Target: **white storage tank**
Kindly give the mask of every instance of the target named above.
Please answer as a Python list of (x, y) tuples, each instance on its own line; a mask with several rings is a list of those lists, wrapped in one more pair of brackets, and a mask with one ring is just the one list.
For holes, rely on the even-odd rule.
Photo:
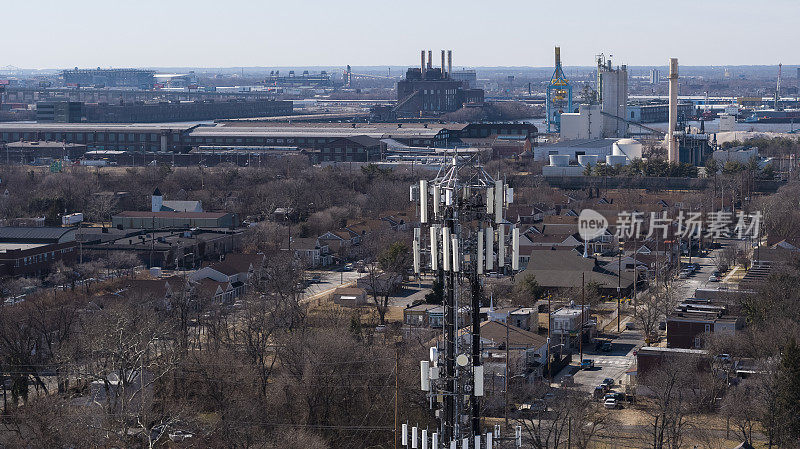
[(641, 159), (642, 157), (642, 144), (638, 141), (634, 139), (621, 139), (615, 142), (612, 146), (612, 154), (615, 156), (627, 156), (628, 160)]
[(557, 166), (561, 167), (565, 166), (569, 166), (570, 156), (568, 155), (550, 155), (550, 166)]
[(627, 156), (623, 155), (607, 155), (606, 158), (606, 164), (611, 166), (622, 165), (627, 165), (628, 160)]
[(594, 166), (597, 165), (598, 160), (598, 156), (596, 155), (578, 155), (578, 161), (579, 165), (585, 167), (588, 165)]

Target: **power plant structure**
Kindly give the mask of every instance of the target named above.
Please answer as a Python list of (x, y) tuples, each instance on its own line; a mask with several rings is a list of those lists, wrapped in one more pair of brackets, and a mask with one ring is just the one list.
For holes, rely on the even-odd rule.
[(561, 114), (565, 112), (572, 112), (572, 87), (563, 71), (561, 59), (560, 47), (555, 47), (555, 69), (550, 81), (546, 89), (546, 102), (547, 132), (560, 132), (561, 128)]
[(484, 90), (468, 88), (463, 81), (452, 77), (452, 51), (441, 50), (441, 67), (434, 67), (432, 51), (428, 50), (426, 60), (426, 50), (421, 50), (420, 68), (409, 68), (406, 73), (406, 77), (397, 83), (397, 102), (393, 109), (398, 115), (412, 116), (416, 117), (438, 115), (443, 113), (456, 111), (465, 105), (482, 105), (484, 100)]
[(628, 80), (627, 65), (622, 65), (614, 68), (610, 57), (605, 59), (603, 53), (597, 56), (597, 90), (602, 113), (606, 118), (603, 122), (603, 137), (624, 137), (627, 132), (627, 124)]
[[(420, 227), (414, 229), (413, 248), (413, 265), (416, 274), (430, 273), (444, 285), (442, 333), (435, 346), (430, 348), (429, 359), (421, 361), (421, 390), (428, 392), (429, 404), (440, 422), (437, 430), (429, 435), (427, 429), (422, 431), (422, 448), (433, 447), (492, 448), (493, 433), (482, 434), (480, 414), (480, 399), (484, 394), (484, 369), (481, 358), (480, 313), (483, 277), (491, 273), (512, 274), (519, 271), (519, 228), (505, 220), (504, 211), (513, 201), (513, 190), (502, 179), (494, 179), (477, 163), (476, 158), (456, 155), (449, 166), (442, 168), (433, 180), (423, 179), (411, 187), (411, 199), (418, 204)], [(418, 448), (418, 427), (412, 427), (411, 448)], [(402, 444), (408, 446), (408, 424), (404, 424), (401, 436)]]
[(669, 120), (667, 134), (666, 133), (668, 162), (675, 163), (679, 163), (678, 143), (675, 134), (678, 117), (678, 58), (670, 58), (669, 63)]
[(604, 55), (600, 53), (597, 57), (597, 75), (596, 84), (597, 100), (589, 104), (581, 104), (577, 112), (563, 112), (559, 118), (559, 129), (562, 140), (620, 138), (627, 136), (629, 121), (627, 117), (628, 87), (628, 74), (626, 64), (613, 68), (611, 58), (606, 59)]

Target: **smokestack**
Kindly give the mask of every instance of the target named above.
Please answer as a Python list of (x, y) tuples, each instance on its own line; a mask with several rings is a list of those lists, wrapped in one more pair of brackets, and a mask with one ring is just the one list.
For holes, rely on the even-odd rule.
[(443, 80), (445, 77), (445, 50), (441, 50), (441, 76)]
[(667, 135), (668, 155), (668, 161), (677, 163), (679, 160), (678, 145), (674, 135), (674, 131), (677, 125), (678, 103), (678, 58), (670, 58), (669, 63), (669, 126)]
[(560, 51), (560, 47), (555, 47), (555, 66), (556, 68), (560, 66), (561, 64)]
[(421, 74), (424, 75), (425, 71), (425, 50), (421, 50), (421, 64), (420, 68), (421, 70)]
[(428, 69), (432, 69), (432, 51), (430, 50), (428, 50), (428, 56), (427, 67)]
[[(448, 68), (447, 73), (448, 79), (451, 75), (452, 71), (452, 50), (448, 50), (447, 52), (448, 62)], [(798, 72), (799, 74), (800, 72), (800, 71)]]

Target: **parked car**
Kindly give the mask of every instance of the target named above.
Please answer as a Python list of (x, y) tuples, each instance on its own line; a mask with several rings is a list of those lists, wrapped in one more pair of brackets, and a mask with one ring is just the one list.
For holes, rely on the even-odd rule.
[(712, 274), (708, 279), (709, 282), (719, 282), (719, 278), (716, 276)]
[(625, 326), (626, 330), (631, 330), (635, 329), (635, 323), (633, 322), (627, 322)]
[(604, 402), (604, 407), (607, 409), (616, 409), (618, 406), (617, 400), (613, 398), (606, 398)]
[(589, 369), (594, 368), (594, 360), (592, 359), (584, 359), (581, 361), (580, 368), (583, 369)]
[(604, 399), (605, 400), (611, 398), (615, 400), (619, 403), (623, 401), (625, 396), (623, 393), (614, 391), (610, 391), (605, 394)]
[(612, 343), (610, 342), (606, 342), (602, 344), (601, 349), (604, 352), (611, 352), (613, 348)]
[(610, 378), (605, 378), (602, 382), (603, 385), (612, 386), (616, 383), (615, 382), (614, 379)]
[(593, 398), (595, 399), (599, 399), (603, 398), (605, 393), (607, 389), (604, 385), (600, 385), (596, 387), (595, 388), (593, 392)]

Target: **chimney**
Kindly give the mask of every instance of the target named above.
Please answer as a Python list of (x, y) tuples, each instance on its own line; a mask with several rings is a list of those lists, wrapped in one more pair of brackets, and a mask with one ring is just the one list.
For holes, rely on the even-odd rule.
[(430, 50), (428, 50), (428, 56), (427, 67), (428, 69), (432, 69), (432, 51)]
[(677, 125), (678, 99), (678, 58), (670, 58), (669, 63), (669, 125), (667, 134), (668, 158), (668, 162), (673, 162), (677, 163), (679, 158), (678, 151), (678, 146), (674, 135), (674, 131)]
[[(452, 50), (448, 50), (447, 52), (448, 62), (448, 68), (447, 73), (448, 79), (451, 75), (452, 71)], [(800, 70), (797, 72), (800, 73)]]
[(561, 58), (560, 51), (560, 47), (555, 47), (555, 66), (556, 68), (560, 66), (561, 64)]
[(446, 56), (445, 50), (441, 50), (441, 71), (442, 79), (446, 78), (445, 77), (445, 54)]
[(421, 73), (424, 77), (425, 69), (425, 50), (421, 50), (421, 63), (420, 70), (421, 68)]

